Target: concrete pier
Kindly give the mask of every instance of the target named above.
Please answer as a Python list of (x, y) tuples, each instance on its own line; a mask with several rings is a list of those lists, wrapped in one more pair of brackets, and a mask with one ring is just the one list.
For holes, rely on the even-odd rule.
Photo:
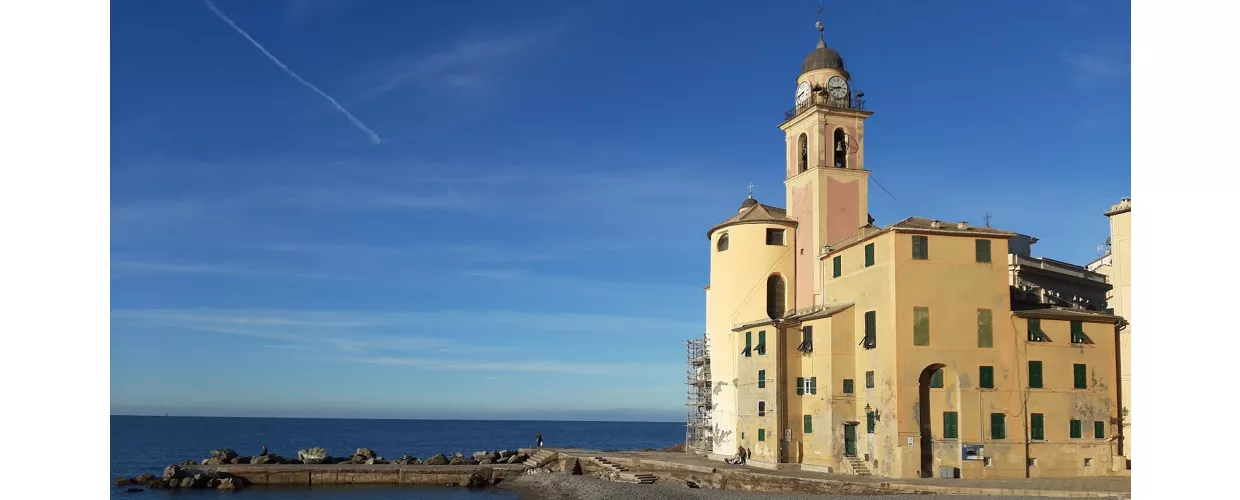
[(361, 484), (384, 485), (466, 485), (476, 473), (491, 484), (517, 476), (526, 468), (520, 464), (465, 465), (410, 465), (380, 464), (372, 465), (338, 464), (252, 465), (242, 464), (238, 465), (213, 465), (193, 466), (188, 469), (217, 472), (243, 478), (251, 485), (288, 486), (298, 485), (315, 486)]

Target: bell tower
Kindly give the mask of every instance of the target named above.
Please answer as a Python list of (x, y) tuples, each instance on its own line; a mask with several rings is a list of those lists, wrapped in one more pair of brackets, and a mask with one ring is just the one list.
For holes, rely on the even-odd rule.
[(797, 78), (794, 107), (786, 113), (779, 127), (786, 134), (786, 174), (787, 216), (797, 221), (795, 257), (796, 278), (795, 309), (801, 309), (822, 303), (823, 299), (814, 295), (821, 287), (823, 277), (817, 271), (818, 253), (824, 247), (856, 235), (861, 228), (869, 224), (868, 205), (868, 172), (864, 167), (864, 121), (874, 113), (865, 109), (864, 94), (852, 88), (852, 80), (838, 51), (827, 46), (824, 39), (820, 7), (818, 20), (819, 41), (816, 47), (804, 60)]

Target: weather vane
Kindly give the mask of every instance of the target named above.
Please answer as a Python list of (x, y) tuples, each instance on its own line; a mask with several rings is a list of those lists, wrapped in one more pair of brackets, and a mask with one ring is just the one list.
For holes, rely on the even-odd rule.
[(984, 219), (985, 227), (990, 227), (990, 223), (991, 219), (992, 218), (991, 213), (987, 212), (984, 215)]
[(822, 2), (820, 0), (820, 5), (818, 11), (818, 20), (816, 23), (816, 27), (820, 34), (820, 39), (824, 38), (823, 37), (824, 26), (822, 22), (822, 18), (823, 6)]

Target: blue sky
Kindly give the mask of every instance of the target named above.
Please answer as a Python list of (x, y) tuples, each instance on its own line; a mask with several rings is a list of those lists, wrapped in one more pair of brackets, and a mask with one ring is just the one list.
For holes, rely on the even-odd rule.
[[(111, 144), (111, 400), (113, 413), (303, 416), (637, 419), (682, 419), (684, 339), (702, 334), (709, 251), (705, 229), (734, 213), (750, 182), (762, 202), (783, 206), (783, 136), (776, 126), (792, 103), (799, 65), (816, 43), (815, 2), (542, 2), (260, 1), (220, 0), (216, 6), (295, 76), (291, 75), (201, 1), (112, 3)], [(867, 167), (892, 196), (871, 185), (871, 214), (883, 225), (914, 215), (979, 223), (988, 211), (994, 226), (1036, 236), (1038, 255), (1084, 264), (1107, 236), (1106, 207), (1130, 194), (1129, 13), (1127, 2), (887, 2), (833, 2), (826, 14), (826, 41), (839, 50), (875, 115), (867, 122)]]

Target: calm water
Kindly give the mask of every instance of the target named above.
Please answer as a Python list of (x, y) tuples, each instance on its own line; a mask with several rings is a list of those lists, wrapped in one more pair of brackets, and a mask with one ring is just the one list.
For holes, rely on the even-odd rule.
[[(545, 446), (565, 446), (595, 449), (629, 449), (662, 448), (683, 441), (683, 423), (398, 420), (293, 419), (111, 416), (111, 477), (133, 477), (146, 471), (159, 476), (164, 466), (187, 459), (202, 460), (213, 449), (228, 447), (243, 455), (257, 455), (265, 444), (270, 452), (286, 457), (295, 457), (298, 449), (321, 446), (332, 456), (347, 456), (360, 447), (370, 448), (383, 458), (394, 459), (406, 454), (424, 459), (437, 453), (451, 454), (459, 451), (467, 456), (475, 451), (509, 449), (532, 446), (536, 432), (542, 432)], [(464, 499), (508, 499), (516, 497), (508, 492), (472, 492), (462, 489), (363, 488), (352, 487), (337, 489), (250, 489), (245, 492), (246, 498), (287, 500), (308, 498), (321, 500), (350, 499), (378, 500), (401, 499), (451, 500)], [(141, 493), (142, 497), (214, 498), (220, 495), (214, 491), (182, 491), (154, 490)], [(134, 497), (121, 488), (113, 488), (113, 498)]]

